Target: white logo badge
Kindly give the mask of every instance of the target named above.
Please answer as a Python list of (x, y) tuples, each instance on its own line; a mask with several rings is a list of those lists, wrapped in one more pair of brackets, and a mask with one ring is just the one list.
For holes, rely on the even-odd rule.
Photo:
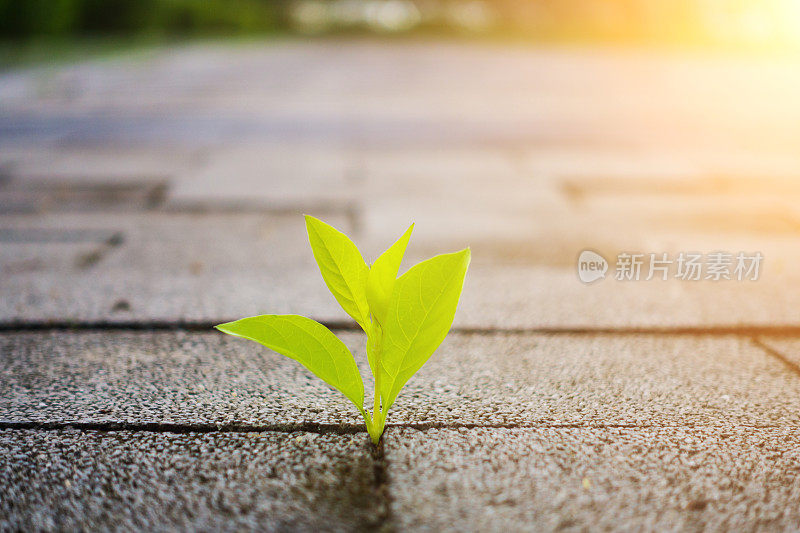
[(583, 282), (588, 284), (604, 278), (608, 268), (608, 263), (605, 258), (597, 253), (590, 250), (585, 250), (580, 253), (577, 266), (579, 279)]

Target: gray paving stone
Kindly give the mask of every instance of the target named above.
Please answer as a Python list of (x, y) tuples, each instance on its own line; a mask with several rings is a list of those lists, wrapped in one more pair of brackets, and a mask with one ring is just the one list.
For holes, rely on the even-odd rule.
[(119, 145), (57, 146), (40, 147), (35, 144), (29, 144), (25, 147), (8, 147), (0, 149), (0, 164), (13, 179), (26, 182), (37, 180), (67, 185), (92, 183), (147, 182), (165, 181), (206, 163), (207, 155), (202, 149), (172, 146), (167, 149), (163, 147)]
[[(496, 263), (511, 263), (574, 269), (575, 258), (582, 249), (591, 248), (613, 257), (622, 251), (671, 252), (698, 250), (755, 250), (768, 246), (773, 261), (787, 252), (774, 243), (795, 233), (800, 216), (796, 208), (798, 189), (792, 175), (704, 173), (698, 169), (672, 170), (657, 158), (627, 157), (611, 152), (596, 154), (589, 151), (589, 162), (583, 161), (580, 150), (570, 152), (572, 168), (540, 168), (519, 163), (511, 150), (498, 149), (432, 149), (371, 151), (367, 156), (367, 185), (372, 199), (363, 206), (364, 231), (368, 234), (388, 233), (387, 228), (400, 224), (403, 218), (416, 220), (418, 227), (415, 244), (431, 251), (447, 243), (468, 243), (475, 248), (476, 259), (489, 257)], [(610, 161), (598, 169), (593, 164), (599, 155)]]
[[(309, 248), (300, 214), (250, 213), (75, 213), (0, 216), (0, 295), (0, 318), (3, 322), (48, 321), (219, 321), (268, 312), (305, 314), (320, 320), (343, 320), (347, 318), (326, 290)], [(609, 279), (587, 287), (578, 280), (574, 264), (581, 249), (598, 241), (580, 239), (578, 231), (560, 235), (542, 230), (510, 231), (506, 241), (490, 238), (507, 230), (504, 224), (485, 231), (474, 225), (457, 230), (457, 216), (440, 225), (435, 218), (418, 221), (419, 233), (410, 246), (403, 269), (431, 255), (472, 245), (474, 258), (456, 319), (458, 327), (504, 328), (644, 327), (800, 324), (800, 294), (785, 289), (800, 282), (790, 250), (791, 237), (683, 237), (687, 249), (761, 251), (765, 257), (762, 277), (756, 282), (619, 282)], [(407, 220), (384, 219), (378, 230), (364, 230), (345, 213), (335, 212), (320, 216), (354, 236), (369, 261), (404, 231)], [(645, 252), (663, 244), (666, 251), (681, 249), (667, 235), (651, 244), (644, 237), (627, 241)], [(598, 249), (612, 260), (623, 242), (608, 240)], [(106, 244), (115, 234), (120, 237), (114, 246)]]
[[(499, 49), (439, 43), (411, 44), (285, 42), (242, 46), (201, 45), (159, 50), (141, 56), (0, 74), (0, 92), (6, 104), (0, 132), (0, 208), (6, 187), (25, 180), (65, 185), (167, 182), (164, 209), (207, 209), (203, 217), (157, 211), (129, 214), (139, 207), (122, 202), (105, 205), (105, 216), (59, 216), (36, 201), (37, 216), (0, 218), (2, 230), (21, 227), (121, 231), (126, 241), (113, 249), (80, 249), (45, 243), (0, 243), (0, 321), (154, 321), (221, 320), (268, 311), (304, 313), (325, 321), (345, 318), (324, 288), (305, 244), (301, 222), (275, 213), (310, 211), (352, 232), (368, 257), (374, 257), (414, 219), (418, 225), (407, 263), (470, 244), (474, 259), (456, 324), (482, 328), (683, 327), (800, 325), (800, 296), (784, 288), (797, 285), (793, 241), (800, 219), (797, 209), (797, 73), (792, 62), (584, 50)], [(766, 257), (763, 279), (756, 284), (607, 283), (586, 287), (576, 281), (574, 262), (584, 247), (611, 257), (623, 250), (651, 252), (760, 250)], [(738, 98), (720, 99), (734, 80)], [(475, 71), (485, 72), (487, 81), (475, 82)], [(240, 209), (257, 213), (219, 215)]]
[(589, 424), (677, 425), (696, 424), (796, 424), (800, 421), (793, 398), (800, 394), (797, 377), (748, 341), (731, 337), (701, 337), (585, 335), (471, 335), (452, 335), (403, 391), (396, 403), (396, 419), (432, 423), (513, 424)]
[[(8, 239), (0, 247), (0, 264), (17, 266), (0, 277), (3, 321), (46, 320), (98, 320), (102, 321), (159, 320), (220, 320), (267, 312), (295, 312), (311, 314), (323, 319), (336, 319), (342, 316), (335, 301), (327, 292), (309, 249), (302, 217), (253, 214), (208, 215), (204, 214), (156, 215), (119, 213), (112, 218), (103, 214), (46, 215), (5, 217), (3, 221)], [(76, 234), (120, 234), (121, 242), (115, 246), (104, 246), (101, 239), (73, 242)], [(45, 242), (13, 237), (30, 235), (34, 231), (47, 231), (51, 238)], [(100, 253), (90, 265), (79, 262), (88, 249)], [(328, 216), (330, 221), (346, 229), (346, 222), (342, 217)], [(116, 311), (118, 302), (127, 302), (122, 311)]]
[(525, 168), (535, 175), (543, 175), (563, 179), (629, 178), (633, 180), (640, 178), (683, 181), (688, 178), (713, 179), (736, 177), (777, 177), (790, 178), (795, 175), (800, 164), (797, 154), (786, 152), (765, 152), (753, 151), (745, 147), (735, 151), (727, 150), (692, 149), (688, 147), (679, 151), (672, 149), (665, 150), (663, 146), (653, 146), (636, 150), (621, 148), (588, 146), (573, 147), (567, 146), (536, 146), (524, 150), (522, 160)]
[[(209, 268), (209, 261), (187, 259), (173, 264), (179, 271), (165, 265), (169, 258), (159, 259), (140, 269), (99, 266), (82, 270), (83, 258), (93, 258), (94, 247), (81, 250), (71, 247), (58, 251), (55, 246), (44, 253), (21, 251), (0, 261), (9, 268), (0, 283), (4, 297), (0, 303), (0, 315), (4, 323), (83, 321), (116, 323), (142, 322), (223, 321), (263, 313), (298, 313), (323, 321), (349, 320), (326, 290), (315, 265), (308, 259), (265, 268), (258, 262)], [(786, 283), (742, 285), (732, 282), (703, 287), (684, 282), (645, 282), (627, 284), (607, 281), (588, 288), (580, 283), (574, 273), (525, 267), (495, 267), (472, 265), (455, 322), (457, 327), (514, 329), (523, 328), (622, 328), (717, 327), (793, 325), (800, 323), (800, 295), (785, 289)]]
[(181, 434), (126, 432), (0, 430), (0, 477), (3, 481), (0, 502), (0, 530), (55, 531), (78, 530), (136, 530), (159, 531), (189, 530), (240, 531), (352, 531), (375, 530), (382, 520), (382, 500), (377, 488), (374, 465), (366, 440), (361, 436), (302, 433), (195, 433)]
[(322, 209), (333, 210), (347, 208), (353, 201), (358, 183), (353, 160), (343, 148), (269, 143), (262, 143), (235, 147), (215, 152), (201, 168), (182, 173), (172, 180), (166, 204), (172, 208), (221, 208), (238, 209), (267, 208), (310, 212)]
[(797, 427), (749, 428), (726, 426), (685, 428), (611, 428), (447, 429), (435, 430), (391, 429), (386, 436), (385, 447), (392, 498), (392, 516), (403, 531), (583, 531), (587, 530), (686, 531), (796, 531), (800, 522), (800, 512), (796, 504), (800, 491), (800, 432)]
[(504, 328), (657, 328), (684, 327), (688, 328), (792, 325), (800, 322), (800, 315), (794, 307), (799, 303), (797, 295), (786, 289), (794, 275), (786, 271), (783, 276), (766, 276), (757, 282), (716, 282), (698, 283), (676, 280), (627, 282), (610, 279), (588, 286), (579, 282), (574, 271), (516, 266), (481, 268), (476, 265), (469, 272), (456, 320), (457, 325)]
[[(345, 138), (355, 143), (424, 145), (428, 143), (507, 143), (525, 147), (538, 144), (672, 147), (683, 151), (701, 146), (792, 152), (796, 143), (799, 112), (795, 98), (800, 82), (791, 58), (721, 58), (712, 54), (675, 54), (620, 50), (566, 50), (433, 42), (384, 44), (337, 41), (336, 46), (323, 42), (253, 43), (249, 45), (200, 45), (156, 50), (148, 55), (5, 73), (0, 79), (0, 94), (4, 102), (4, 139), (96, 141), (123, 140), (143, 142), (226, 143), (232, 139), (294, 136), (319, 140)], [(475, 72), (485, 73), (482, 80), (476, 80)]]
[[(798, 379), (779, 362), (750, 342), (732, 337), (492, 334), (452, 334), (402, 392), (390, 414), (390, 423), (504, 425), (755, 425), (800, 423)], [(287, 424), (318, 423), (358, 425), (363, 423), (353, 405), (297, 364), (253, 343), (216, 333), (142, 332), (9, 333), (1, 335), (0, 420), (15, 422), (90, 422), (281, 426)], [(372, 386), (365, 360), (363, 335), (339, 332), (362, 366), (367, 398), (371, 398)]]
[(203, 334), (139, 333), (114, 332), (105, 334), (5, 335), (3, 388), (6, 395), (0, 419), (14, 421), (59, 422), (111, 422), (134, 423), (279, 425), (305, 423), (358, 423), (360, 415), (345, 398), (325, 385), (295, 362), (216, 333)]

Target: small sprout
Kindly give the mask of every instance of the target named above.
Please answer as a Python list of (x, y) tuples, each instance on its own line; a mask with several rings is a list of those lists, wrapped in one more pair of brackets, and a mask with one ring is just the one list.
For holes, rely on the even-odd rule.
[(371, 414), (364, 407), (364, 385), (354, 358), (344, 343), (322, 324), (299, 315), (261, 315), (215, 326), (222, 332), (252, 340), (298, 362), (352, 401), (363, 417), (372, 442), (377, 444), (384, 430), (387, 414), (403, 386), (425, 363), (445, 338), (452, 324), (470, 260), (469, 248), (454, 253), (438, 255), (416, 265), (397, 278), (398, 271), (413, 229), (413, 225), (369, 267), (352, 241), (333, 227), (311, 216), (306, 216), (306, 225), (312, 250), (326, 285), (341, 306), (359, 325), (367, 335), (367, 355), (375, 383), (374, 400)]

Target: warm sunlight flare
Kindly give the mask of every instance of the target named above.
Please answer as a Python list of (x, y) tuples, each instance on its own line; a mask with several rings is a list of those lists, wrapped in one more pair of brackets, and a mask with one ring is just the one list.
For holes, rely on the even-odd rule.
[(705, 0), (704, 4), (708, 6), (706, 21), (708, 29), (712, 37), (724, 41), (771, 47), (797, 47), (800, 43), (800, 0)]

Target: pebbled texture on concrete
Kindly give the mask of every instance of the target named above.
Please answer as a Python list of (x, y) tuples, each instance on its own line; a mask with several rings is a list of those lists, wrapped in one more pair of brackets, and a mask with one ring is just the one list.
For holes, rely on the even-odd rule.
[(415, 421), (434, 423), (515, 424), (624, 424), (647, 425), (800, 423), (800, 389), (795, 375), (747, 339), (729, 336), (490, 334), (451, 334), (440, 349), (410, 382), (398, 398), (395, 409)]
[(2, 404), (0, 418), (6, 420), (48, 422), (112, 422), (131, 423), (280, 425), (306, 423), (357, 423), (361, 416), (344, 396), (328, 387), (296, 362), (256, 345), (215, 332), (206, 334), (164, 333), (134, 333), (117, 331), (105, 333), (10, 334), (2, 336)]
[[(505, 425), (573, 425), (800, 424), (798, 378), (781, 363), (744, 338), (729, 337), (628, 335), (453, 334), (446, 341), (401, 393), (390, 414), (389, 423)], [(0, 334), (0, 420), (22, 422), (84, 422), (277, 425), (311, 423), (363, 425), (359, 415), (349, 401), (294, 362), (251, 342), (214, 333), (108, 331), (95, 333), (24, 333)], [(337, 332), (360, 362), (368, 399), (373, 389), (365, 359), (363, 334)]]
[(386, 510), (368, 442), (363, 436), (304, 433), (193, 433), (183, 434), (127, 432), (0, 430), (0, 477), (3, 486), (0, 501), (0, 530), (54, 531), (79, 530), (126, 530), (159, 531), (189, 530), (220, 531), (349, 531), (376, 530), (384, 519)]
[(402, 531), (556, 531), (616, 530), (657, 531), (753, 531), (796, 530), (800, 524), (800, 431), (797, 427), (757, 428), (731, 427), (664, 428), (554, 428), (429, 430), (391, 429), (386, 436), (385, 449), (390, 471), (389, 482), (392, 493), (392, 515)]

